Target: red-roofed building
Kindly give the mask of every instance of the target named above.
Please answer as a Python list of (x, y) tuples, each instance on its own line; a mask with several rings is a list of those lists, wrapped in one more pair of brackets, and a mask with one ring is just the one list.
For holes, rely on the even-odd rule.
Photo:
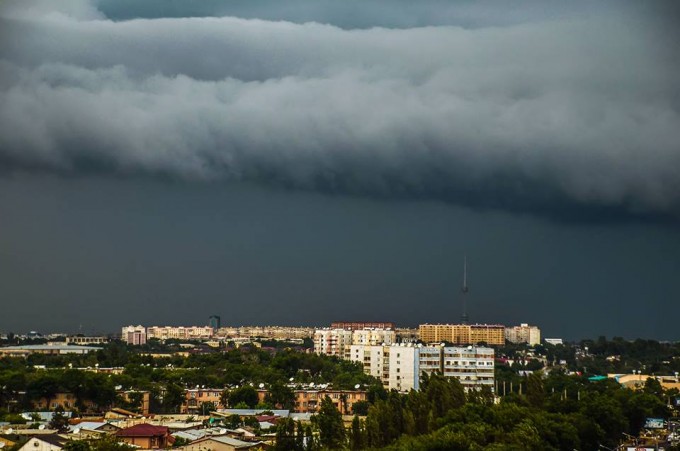
[(156, 426), (144, 423), (120, 430), (115, 435), (122, 441), (134, 446), (144, 449), (156, 449), (165, 448), (171, 445), (174, 441), (174, 437), (171, 436), (169, 428), (164, 426)]

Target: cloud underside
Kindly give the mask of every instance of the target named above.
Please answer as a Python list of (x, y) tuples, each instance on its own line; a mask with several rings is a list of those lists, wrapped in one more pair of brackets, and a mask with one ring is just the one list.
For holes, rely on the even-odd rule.
[(59, 12), (6, 7), (0, 25), (0, 168), (11, 171), (43, 171), (71, 175), (95, 173), (117, 176), (159, 176), (191, 181), (243, 180), (292, 188), (364, 196), (442, 200), (458, 204), (528, 212), (551, 217), (677, 217), (680, 210), (680, 96), (675, 78), (677, 61), (654, 35), (621, 20), (577, 19), (468, 30), (455, 27), (346, 30), (327, 25), (247, 20), (228, 17), (109, 21), (88, 4), (74, 3), (79, 7)]

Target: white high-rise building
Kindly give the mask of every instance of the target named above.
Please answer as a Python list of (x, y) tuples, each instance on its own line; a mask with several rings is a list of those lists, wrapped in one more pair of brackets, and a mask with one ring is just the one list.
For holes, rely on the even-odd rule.
[(128, 326), (122, 327), (121, 340), (125, 342), (130, 345), (141, 345), (146, 344), (147, 338), (146, 328), (140, 325), (138, 326)]
[(342, 358), (346, 358), (350, 347), (352, 343), (353, 332), (351, 330), (339, 329), (319, 329), (315, 331), (314, 338), (314, 353), (332, 356), (336, 356)]
[(517, 344), (522, 343), (526, 343), (533, 346), (541, 343), (541, 336), (540, 329), (535, 326), (530, 326), (525, 323), (523, 323), (518, 326), (505, 328), (505, 337), (507, 341)]
[(421, 375), (439, 373), (446, 377), (454, 377), (458, 379), (466, 390), (480, 388), (486, 386), (493, 389), (494, 385), (494, 352), (493, 348), (471, 346), (465, 347), (456, 347), (400, 345), (395, 344), (388, 346), (351, 345), (348, 359), (362, 364), (364, 372), (380, 379), (386, 388), (404, 392), (412, 390), (419, 390)]

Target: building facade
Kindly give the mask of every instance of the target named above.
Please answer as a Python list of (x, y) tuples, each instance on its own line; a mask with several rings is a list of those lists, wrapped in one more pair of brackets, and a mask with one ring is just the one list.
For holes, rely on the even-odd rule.
[(147, 334), (145, 326), (137, 325), (139, 326), (126, 326), (122, 328), (121, 336), (121, 340), (125, 342), (130, 345), (142, 345), (146, 344), (147, 338)]
[(420, 339), (425, 343), (439, 343), (446, 342), (458, 345), (475, 345), (481, 343), (494, 346), (501, 346), (505, 344), (505, 326), (501, 325), (477, 324), (468, 325), (466, 324), (423, 324), (419, 326), (419, 333)]
[(213, 337), (214, 332), (213, 328), (206, 326), (153, 326), (147, 328), (147, 339), (151, 339), (153, 338), (161, 340), (173, 339), (188, 340), (198, 340), (209, 339)]
[(364, 372), (380, 379), (386, 388), (404, 392), (412, 390), (419, 390), (422, 374), (441, 374), (445, 377), (456, 377), (466, 390), (487, 387), (493, 391), (494, 385), (494, 352), (492, 348), (475, 346), (461, 347), (455, 347), (411, 345), (400, 345), (386, 346), (368, 346), (354, 345), (350, 347), (349, 359), (363, 365)]
[(333, 329), (360, 330), (358, 329), (390, 329), (395, 330), (396, 328), (395, 323), (391, 322), (332, 322), (330, 328)]
[(353, 331), (344, 329), (320, 329), (315, 331), (314, 338), (314, 353), (345, 358), (345, 355), (352, 343)]
[(396, 331), (389, 329), (361, 329), (352, 331), (352, 345), (390, 345), (396, 342)]
[(523, 323), (518, 326), (505, 328), (505, 337), (507, 341), (517, 344), (526, 343), (533, 346), (541, 343), (541, 335), (539, 327), (531, 326), (525, 323)]

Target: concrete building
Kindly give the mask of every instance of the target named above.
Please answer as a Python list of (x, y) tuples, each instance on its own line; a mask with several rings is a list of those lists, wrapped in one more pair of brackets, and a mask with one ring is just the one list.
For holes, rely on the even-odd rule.
[(360, 329), (352, 331), (352, 345), (389, 345), (396, 342), (396, 331), (389, 329)]
[(130, 345), (142, 345), (146, 344), (147, 338), (147, 334), (145, 326), (137, 325), (139, 326), (126, 326), (122, 328), (121, 335), (121, 340), (125, 342)]
[[(316, 413), (320, 410), (321, 402), (327, 395), (330, 398), (336, 408), (344, 415), (349, 415), (353, 414), (353, 405), (357, 402), (367, 400), (367, 392), (363, 390), (338, 390), (326, 387), (313, 388), (311, 387), (306, 389), (294, 389), (295, 403), (293, 412), (300, 413)], [(258, 400), (263, 403), (267, 401), (268, 390), (260, 389), (258, 392)]]
[(353, 333), (351, 330), (341, 329), (320, 329), (315, 331), (314, 338), (314, 353), (344, 358), (346, 353), (349, 349), (352, 343)]
[(65, 338), (66, 344), (85, 345), (100, 344), (104, 344), (110, 342), (110, 340), (108, 337), (100, 336), (82, 336), (76, 335), (78, 336), (69, 336)]
[(180, 408), (180, 413), (187, 414), (197, 414), (206, 415), (210, 413), (210, 405), (213, 405), (215, 409), (228, 407), (221, 403), (221, 395), (224, 389), (208, 388), (196, 388), (185, 390), (185, 401)]
[(87, 354), (101, 349), (100, 347), (65, 345), (61, 343), (50, 343), (42, 345), (30, 345), (16, 346), (0, 347), (0, 357), (25, 357), (31, 354), (64, 355), (67, 354)]
[(395, 330), (396, 328), (395, 323), (391, 322), (332, 322), (330, 328), (333, 329), (360, 330), (358, 329), (390, 329)]
[(153, 326), (146, 329), (147, 339), (151, 339), (153, 338), (161, 340), (173, 339), (186, 340), (198, 340), (209, 339), (213, 337), (214, 332), (213, 328), (206, 326)]
[(350, 360), (361, 363), (364, 368), (364, 372), (380, 379), (387, 389), (394, 389), (401, 392), (407, 392), (411, 390), (419, 390), (422, 373), (430, 374), (439, 373), (446, 377), (456, 377), (467, 390), (477, 389), (485, 386), (493, 390), (494, 385), (494, 352), (492, 348), (474, 346), (462, 347), (456, 347), (409, 345), (400, 344), (388, 346), (366, 346), (354, 345), (350, 347)]
[(313, 338), (315, 330), (314, 328), (306, 327), (267, 326), (243, 326), (241, 327), (223, 327), (218, 330), (216, 335), (219, 337), (230, 338), (255, 338), (278, 339), (283, 340), (296, 339)]
[(526, 323), (523, 323), (518, 326), (505, 328), (505, 339), (510, 342), (515, 344), (526, 343), (533, 346), (541, 343), (541, 336), (540, 329), (535, 326), (530, 326)]
[(505, 327), (501, 325), (477, 324), (421, 324), (419, 328), (420, 339), (425, 343), (439, 343), (446, 342), (458, 345), (474, 345), (482, 343), (494, 346), (501, 346), (505, 344)]

